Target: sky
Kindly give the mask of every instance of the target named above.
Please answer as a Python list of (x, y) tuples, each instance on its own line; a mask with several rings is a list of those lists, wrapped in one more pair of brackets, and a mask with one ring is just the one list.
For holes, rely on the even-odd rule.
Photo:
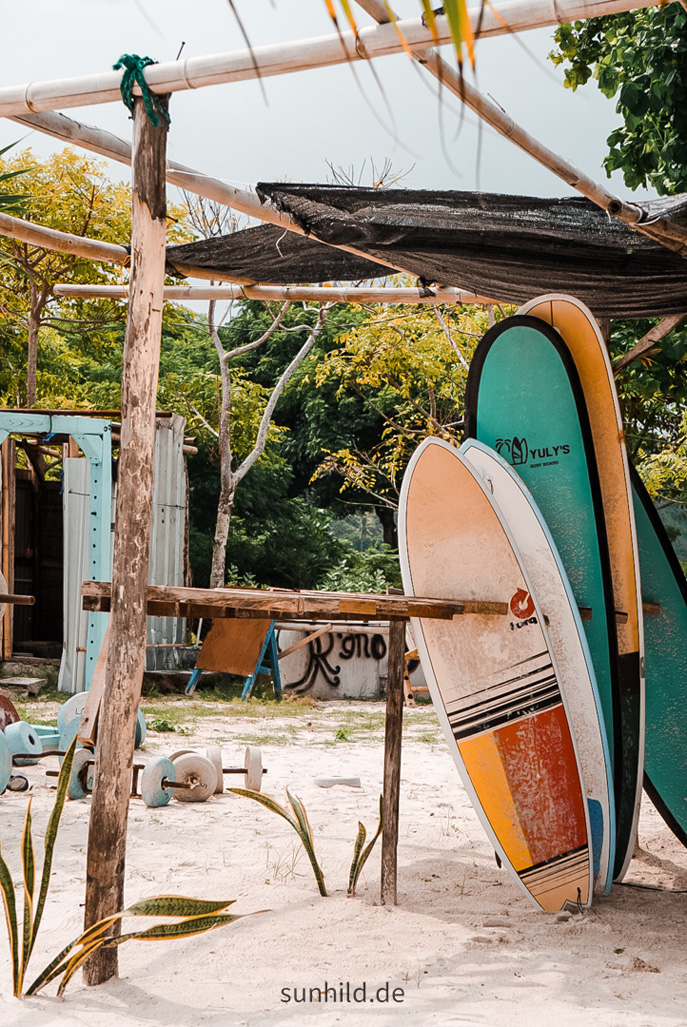
[[(379, 167), (387, 157), (407, 188), (465, 189), (540, 196), (570, 195), (569, 187), (486, 126), (479, 129), (474, 115), (462, 112), (456, 98), (434, 96), (435, 82), (403, 54), (374, 61), (379, 83), (363, 64), (300, 72), (264, 80), (215, 86), (172, 95), (168, 157), (237, 185), (276, 180), (324, 182), (332, 178), (326, 162), (348, 170), (364, 185), (370, 184), (371, 160)], [(186, 57), (243, 49), (245, 44), (228, 0), (23, 0), (3, 6), (0, 85), (16, 85), (108, 70), (122, 53), (137, 53), (162, 61), (174, 60), (183, 42)], [(599, 181), (607, 182), (601, 163), (606, 150), (605, 139), (621, 119), (593, 83), (574, 93), (563, 88), (562, 72), (545, 59), (552, 45), (553, 28), (480, 41), (477, 48), (477, 85), (533, 135)], [(234, 0), (253, 47), (331, 34), (332, 29), (324, 0)], [(66, 114), (130, 138), (128, 111), (120, 103), (65, 110)], [(57, 141), (33, 132), (21, 143), (46, 156), (62, 147)], [(402, 16), (417, 17), (420, 0), (397, 0), (396, 9)], [(24, 134), (18, 125), (2, 121), (1, 146)], [(112, 178), (128, 178), (128, 169), (111, 164)], [(628, 196), (621, 179), (613, 177), (612, 186), (621, 196)], [(361, 9), (360, 25), (371, 22)]]

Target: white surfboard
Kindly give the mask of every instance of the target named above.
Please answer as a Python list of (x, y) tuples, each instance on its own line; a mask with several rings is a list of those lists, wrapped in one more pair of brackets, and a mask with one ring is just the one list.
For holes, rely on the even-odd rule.
[(608, 892), (612, 885), (615, 842), (615, 820), (611, 763), (598, 690), (586, 637), (573, 593), (556, 547), (541, 513), (528, 490), (515, 471), (493, 450), (482, 443), (468, 439), (459, 450), (481, 474), (513, 536), (525, 563), (532, 586), (541, 606), (559, 673), (559, 683), (570, 719), (581, 768), (592, 833), (596, 888)]
[(399, 510), (399, 548), (404, 588), (408, 594), (493, 601), (503, 604), (503, 614), (476, 613), (457, 616), (449, 621), (413, 620), (413, 629), (426, 680), (448, 745), (477, 814), (501, 860), (538, 908), (554, 912), (568, 905), (590, 905), (593, 891), (593, 860), (588, 807), (568, 715), (559, 686), (559, 674), (543, 617), (519, 550), (479, 471), (455, 448), (438, 439), (426, 439), (412, 457), (404, 477)]

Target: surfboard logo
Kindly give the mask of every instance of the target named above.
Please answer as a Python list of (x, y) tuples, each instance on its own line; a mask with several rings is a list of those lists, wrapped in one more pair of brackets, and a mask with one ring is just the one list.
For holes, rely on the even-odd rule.
[(499, 454), (505, 449), (513, 465), (527, 463), (529, 456), (529, 447), (526, 438), (514, 436), (512, 439), (505, 439), (501, 438), (497, 439), (495, 448)]
[(530, 593), (526, 589), (519, 588), (510, 600), (510, 609), (513, 615), (519, 620), (524, 620), (532, 617), (535, 611), (534, 603)]
[(498, 453), (504, 456), (513, 466), (526, 464), (530, 461), (539, 461), (539, 463), (531, 463), (530, 467), (539, 467), (543, 463), (547, 465), (559, 463), (559, 458), (570, 454), (570, 444), (551, 445), (542, 447), (530, 444), (525, 437), (514, 437), (510, 438), (498, 438), (495, 442), (495, 448)]

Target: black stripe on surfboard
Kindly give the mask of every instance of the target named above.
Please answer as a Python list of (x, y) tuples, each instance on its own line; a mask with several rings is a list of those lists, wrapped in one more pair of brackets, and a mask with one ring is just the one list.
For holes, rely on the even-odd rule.
[[(659, 515), (635, 467), (630, 463), (630, 475), (633, 488), (646, 513), (674, 577), (677, 586), (687, 606), (687, 580)], [(687, 846), (687, 834), (667, 805), (647, 772), (644, 772), (643, 785), (652, 802), (666, 823), (683, 845)]]
[[(608, 640), (611, 687), (613, 742), (613, 778), (616, 809), (636, 800), (636, 787), (639, 768), (637, 764), (632, 768), (630, 750), (638, 751), (627, 735), (629, 724), (624, 724), (621, 710), (619, 656), (612, 574), (601, 488), (590, 423), (582, 386), (572, 355), (559, 333), (544, 321), (529, 315), (515, 315), (496, 324), (488, 331), (478, 345), (471, 362), (466, 385), (465, 400), (466, 438), (478, 438), (476, 431), (480, 380), (484, 365), (492, 345), (504, 331), (516, 326), (529, 327), (544, 335), (556, 349), (566, 371), (576, 407), (587, 465), (597, 532)], [(622, 834), (618, 818), (616, 824), (616, 850), (614, 876), (620, 873), (633, 840), (624, 818)], [(634, 726), (634, 732), (639, 737), (639, 720)], [(630, 785), (634, 773), (634, 786)]]
[(587, 846), (583, 846), (518, 872), (521, 881), (534, 896), (546, 894), (572, 884), (579, 879), (581, 874), (587, 876), (589, 865), (589, 851)]
[[(479, 690), (472, 690), (469, 694), (451, 701), (446, 704), (447, 711), (468, 710), (490, 701), (496, 701), (505, 695), (509, 695), (520, 688), (527, 688), (533, 677), (550, 672), (552, 668), (550, 653), (546, 651), (537, 656), (539, 664), (533, 667), (527, 672), (518, 676), (504, 679), (500, 678), (490, 685)], [(503, 669), (495, 672), (493, 676), (503, 673)], [(519, 686), (517, 682), (523, 682)]]
[(526, 719), (561, 705), (562, 701), (557, 685), (554, 689), (527, 703), (499, 714), (495, 713), (480, 720), (476, 720), (455, 724), (451, 723), (452, 732), (457, 742), (487, 732), (493, 731), (508, 724)]
[[(472, 699), (481, 694), (506, 687), (511, 684), (525, 679), (534, 674), (539, 673), (550, 665), (550, 654), (547, 649), (542, 652), (535, 654), (527, 659), (514, 664), (510, 667), (506, 668), (506, 672), (511, 672), (522, 666), (531, 663), (536, 660), (542, 660), (547, 661), (540, 667), (536, 667), (509, 678), (504, 679), (498, 676), (504, 672), (502, 668), (488, 675), (492, 682), (480, 688), (473, 687), (467, 699)], [(477, 683), (487, 681), (488, 677), (477, 679)]]
[(553, 673), (514, 694), (501, 697), (500, 700), (482, 704), (472, 709), (447, 713), (453, 734), (457, 740), (501, 726), (512, 721), (524, 718), (561, 704), (562, 700), (557, 681)]
[(516, 687), (507, 687), (491, 690), (495, 694), (490, 694), (476, 702), (470, 702), (474, 695), (467, 696), (463, 699), (447, 703), (446, 709), (449, 716), (455, 715), (459, 716), (466, 715), (482, 710), (486, 710), (511, 702), (518, 702), (522, 696), (526, 696), (535, 689), (543, 682), (551, 680), (555, 681), (552, 664), (549, 662), (535, 671), (524, 681)]

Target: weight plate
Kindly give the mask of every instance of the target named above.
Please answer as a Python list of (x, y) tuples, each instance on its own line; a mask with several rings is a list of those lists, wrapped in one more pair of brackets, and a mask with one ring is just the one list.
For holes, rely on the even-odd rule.
[(147, 734), (147, 726), (143, 712), (139, 709), (137, 713), (136, 731), (135, 740), (135, 748), (138, 749), (143, 745)]
[(173, 763), (180, 757), (192, 753), (196, 752), (193, 750), (182, 749), (184, 750), (179, 750), (174, 752), (169, 758)]
[(8, 791), (19, 792), (24, 792), (29, 790), (29, 782), (27, 778), (22, 775), (12, 775), (9, 780), (7, 787)]
[[(16, 753), (26, 753), (38, 756), (42, 755), (43, 747), (39, 737), (31, 724), (21, 720), (7, 726), (4, 733), (12, 755)], [(37, 763), (38, 759), (19, 759), (14, 762), (19, 766), (31, 765)]]
[[(66, 726), (61, 731), (58, 749), (62, 752), (66, 752), (77, 734), (80, 726), (80, 718), (72, 718)], [(82, 748), (81, 742), (77, 742), (77, 750)], [(60, 766), (64, 757), (59, 757)]]
[(61, 706), (57, 716), (57, 731), (61, 734), (65, 728), (73, 719), (77, 718), (80, 720), (87, 698), (88, 692), (80, 692), (73, 695)]
[[(4, 731), (7, 725), (19, 722), (21, 718), (10, 698), (0, 694), (0, 731)], [(0, 686), (1, 688), (1, 679)]]
[(0, 793), (4, 792), (9, 782), (12, 771), (12, 755), (10, 747), (4, 734), (0, 732)]
[[(92, 790), (93, 782), (93, 775), (94, 765), (92, 764), (90, 768), (82, 773), (83, 769), (88, 763), (94, 759), (93, 754), (87, 749), (81, 748), (75, 753), (69, 782), (67, 791), (68, 797), (75, 800), (85, 798), (89, 793), (86, 788)], [(87, 787), (84, 787), (84, 776)]]
[(213, 764), (217, 775), (217, 784), (215, 788), (215, 794), (222, 794), (224, 791), (224, 779), (223, 766), (222, 749), (218, 746), (214, 746), (206, 749), (205, 754), (206, 758)]
[(189, 753), (179, 757), (173, 762), (175, 783), (190, 784), (191, 788), (174, 788), (174, 797), (181, 802), (204, 802), (214, 793), (217, 782), (217, 776), (215, 768), (208, 759), (195, 753)]
[(259, 792), (261, 791), (263, 767), (260, 747), (255, 746), (253, 747), (246, 747), (244, 764), (246, 772), (245, 781), (245, 786), (247, 789)]
[(163, 756), (156, 756), (148, 762), (141, 776), (141, 796), (146, 806), (152, 808), (168, 805), (173, 793), (173, 788), (162, 784), (164, 779), (175, 781), (175, 766), (170, 759)]

